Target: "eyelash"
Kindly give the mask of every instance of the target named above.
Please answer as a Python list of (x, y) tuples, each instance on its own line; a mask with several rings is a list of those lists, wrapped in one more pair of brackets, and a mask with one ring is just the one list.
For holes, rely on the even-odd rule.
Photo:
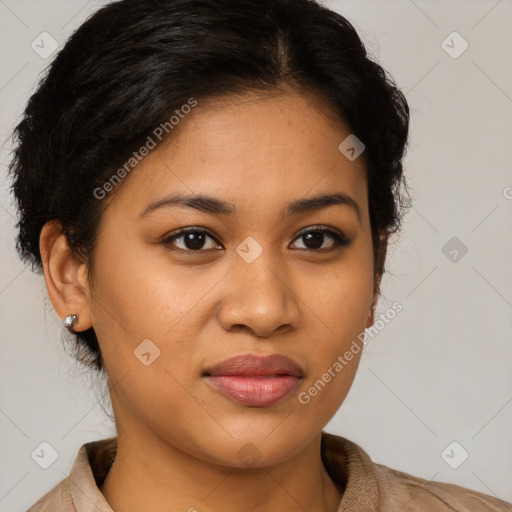
[[(339, 232), (320, 226), (312, 226), (304, 230), (297, 235), (293, 241), (297, 240), (311, 232), (326, 234), (334, 240), (335, 242), (334, 246), (326, 249), (316, 249), (302, 248), (297, 250), (301, 251), (316, 252), (326, 252), (348, 246), (352, 241), (343, 234)], [(175, 233), (161, 241), (162, 245), (167, 246), (172, 242), (190, 233), (198, 233), (205, 234), (214, 240), (218, 245), (219, 243), (211, 233), (203, 228), (182, 228)], [(177, 248), (173, 248), (172, 250), (186, 254), (197, 254), (201, 252), (205, 252), (218, 249), (207, 249), (189, 250)]]

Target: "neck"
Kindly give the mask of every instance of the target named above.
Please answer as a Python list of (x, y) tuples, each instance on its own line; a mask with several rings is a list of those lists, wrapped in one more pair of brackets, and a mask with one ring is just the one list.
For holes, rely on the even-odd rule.
[(176, 447), (179, 443), (172, 444), (147, 431), (127, 434), (118, 428), (117, 451), (115, 460), (100, 489), (111, 508), (117, 512), (133, 512), (146, 509), (155, 512), (179, 510), (193, 512), (254, 510), (261, 512), (303, 512), (307, 510), (313, 512), (338, 512), (341, 494), (329, 476), (321, 460), (321, 433), (301, 451), (286, 461), (276, 465), (259, 468), (235, 468), (201, 460)]

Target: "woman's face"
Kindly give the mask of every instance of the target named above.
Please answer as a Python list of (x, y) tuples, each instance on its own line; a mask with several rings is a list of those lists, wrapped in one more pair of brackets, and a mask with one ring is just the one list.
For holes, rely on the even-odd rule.
[[(89, 304), (91, 321), (99, 340), (107, 372), (118, 430), (137, 436), (156, 436), (200, 459), (242, 468), (252, 456), (252, 465), (264, 466), (285, 460), (315, 438), (343, 402), (353, 381), (361, 353), (352, 349), (353, 357), (349, 362), (344, 357), (367, 324), (374, 293), (374, 277), (365, 170), (362, 157), (350, 161), (337, 147), (350, 133), (343, 124), (323, 115), (327, 107), (316, 98), (289, 93), (275, 96), (247, 96), (197, 105), (178, 125), (174, 139), (151, 150), (113, 194), (101, 222), (95, 251), (94, 286)], [(226, 377), (215, 380), (205, 375), (206, 370), (229, 358), (246, 354), (263, 355), (280, 354), (295, 360), (303, 377)], [(299, 201), (334, 194), (348, 196), (351, 200), (308, 208), (290, 208)], [(207, 196), (216, 202), (196, 201), (197, 207), (166, 203), (148, 210), (149, 206), (175, 195)], [(193, 227), (197, 234), (169, 238), (180, 229)], [(215, 384), (245, 388), (225, 395)], [(342, 246), (329, 231), (345, 236), (351, 243)], [(230, 206), (234, 212), (218, 211), (217, 202)]]

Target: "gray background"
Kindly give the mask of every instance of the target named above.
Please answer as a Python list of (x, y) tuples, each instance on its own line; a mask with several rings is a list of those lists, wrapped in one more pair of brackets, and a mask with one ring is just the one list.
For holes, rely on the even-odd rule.
[[(326, 429), (358, 442), (376, 462), (425, 478), (454, 483), (512, 502), (512, 278), (512, 174), (511, 170), (512, 70), (510, 65), (512, 0), (423, 1), (418, 0), (326, 1), (355, 25), (371, 54), (389, 71), (408, 98), (412, 112), (411, 145), (405, 161), (414, 207), (406, 217), (403, 232), (390, 247), (388, 259), (390, 274), (385, 276), (377, 316), (398, 300), (404, 309), (369, 342), (350, 394)], [(0, 0), (0, 93), (2, 156), (2, 178), (0, 193), (0, 226), (1, 248), (0, 285), (1, 388), (0, 401), (1, 454), (0, 511), (24, 510), (68, 474), (81, 444), (116, 434), (103, 414), (89, 374), (82, 373), (66, 355), (61, 342), (62, 327), (47, 296), (43, 278), (23, 267), (13, 248), (15, 213), (5, 176), (10, 144), (6, 141), (42, 71), (51, 59), (41, 58), (30, 46), (43, 30), (49, 33), (61, 46), (73, 30), (102, 3), (82, 0), (36, 1)], [(51, 444), (60, 455), (48, 469), (41, 469), (30, 456), (43, 440)], [(441, 43), (455, 30), (470, 44), (462, 55), (452, 59)], [(456, 470), (447, 464), (446, 452), (453, 463), (461, 460), (462, 448), (470, 455)], [(460, 39), (446, 40), (453, 53), (462, 49)], [(442, 248), (454, 237), (457, 257)], [(454, 451), (443, 452), (455, 440)], [(462, 243), (468, 252), (461, 256)]]

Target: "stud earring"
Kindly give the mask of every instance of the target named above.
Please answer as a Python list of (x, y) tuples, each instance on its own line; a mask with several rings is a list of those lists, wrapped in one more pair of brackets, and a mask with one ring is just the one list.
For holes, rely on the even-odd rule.
[(63, 322), (65, 327), (67, 328), (69, 332), (74, 333), (74, 327), (75, 325), (78, 321), (78, 315), (76, 314), (71, 314), (66, 316)]

